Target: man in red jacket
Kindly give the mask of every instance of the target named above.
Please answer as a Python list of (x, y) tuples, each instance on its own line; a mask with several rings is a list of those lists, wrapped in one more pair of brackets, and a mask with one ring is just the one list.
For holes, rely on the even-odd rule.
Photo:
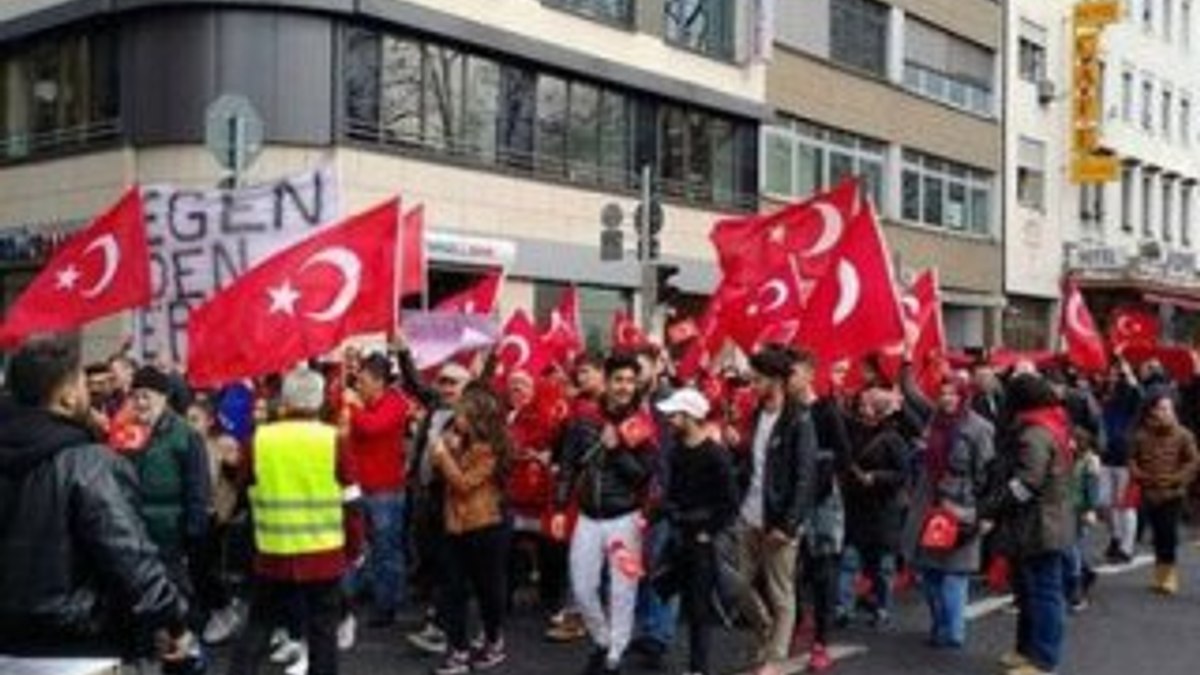
[[(404, 489), (405, 485), (403, 440), (408, 411), (407, 403), (398, 390), (391, 386), (391, 361), (382, 354), (373, 354), (362, 361), (353, 392), (347, 392), (346, 401), (349, 410), (346, 431), (351, 452), (354, 458), (364, 496), (363, 504), (366, 517), (368, 550), (365, 571), (370, 584), (374, 612), (369, 621), (374, 628), (394, 624), (397, 607), (405, 601), (404, 574), (405, 561), (402, 543), (402, 529), (405, 513)], [(360, 586), (357, 578), (353, 586)]]

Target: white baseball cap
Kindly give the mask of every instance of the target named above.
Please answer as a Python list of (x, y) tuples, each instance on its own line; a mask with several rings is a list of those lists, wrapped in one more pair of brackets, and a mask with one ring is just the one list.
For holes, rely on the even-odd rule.
[(683, 413), (697, 420), (703, 420), (707, 418), (710, 411), (710, 404), (706, 397), (694, 388), (686, 387), (675, 391), (657, 405), (658, 410), (664, 414)]

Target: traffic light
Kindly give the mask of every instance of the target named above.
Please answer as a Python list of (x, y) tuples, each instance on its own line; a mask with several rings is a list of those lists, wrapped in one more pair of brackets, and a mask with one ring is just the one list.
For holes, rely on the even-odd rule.
[(661, 304), (673, 304), (683, 292), (680, 288), (671, 283), (671, 280), (679, 274), (680, 270), (679, 266), (674, 264), (657, 264), (655, 268), (656, 282), (658, 299)]

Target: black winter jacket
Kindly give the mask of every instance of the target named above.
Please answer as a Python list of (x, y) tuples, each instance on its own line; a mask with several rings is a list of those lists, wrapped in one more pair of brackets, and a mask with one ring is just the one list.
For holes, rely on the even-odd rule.
[(555, 501), (559, 508), (565, 507), (573, 496), (577, 497), (581, 513), (593, 519), (605, 519), (619, 517), (634, 511), (642, 506), (654, 467), (656, 449), (649, 442), (637, 448), (626, 447), (623, 443), (612, 449), (603, 448), (600, 439), (606, 423), (619, 427), (629, 415), (604, 413), (604, 419), (580, 417), (570, 421), (564, 433), (561, 469), (557, 479)]
[[(776, 529), (788, 536), (797, 536), (814, 502), (817, 477), (818, 438), (811, 409), (796, 399), (788, 398), (772, 431), (768, 444), (764, 468), (763, 493), (764, 530)], [(752, 481), (753, 463), (753, 437), (762, 413), (760, 406), (755, 415), (737, 465), (741, 500), (745, 499)]]
[(121, 654), (133, 629), (181, 628), (187, 607), (183, 595), (169, 579), (129, 493), (135, 482), (127, 464), (95, 441), (87, 429), (74, 421), (39, 410), (10, 406), (0, 420), (0, 654)]

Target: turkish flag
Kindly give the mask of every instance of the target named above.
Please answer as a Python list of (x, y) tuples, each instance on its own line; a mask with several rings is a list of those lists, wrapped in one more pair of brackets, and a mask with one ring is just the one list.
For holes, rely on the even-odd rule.
[(901, 298), (904, 315), (906, 335), (911, 351), (910, 355), (923, 390), (928, 394), (934, 395), (946, 370), (945, 352), (946, 344), (937, 270), (929, 269), (920, 274)]
[(904, 323), (890, 265), (890, 259), (873, 209), (867, 207), (848, 223), (846, 232), (832, 253), (829, 271), (818, 279), (805, 310), (802, 322), (804, 330), (799, 342), (807, 346), (825, 362), (830, 363), (840, 358), (857, 358), (902, 342), (905, 336)]
[(1102, 372), (1108, 367), (1108, 357), (1103, 338), (1100, 333), (1079, 289), (1071, 279), (1064, 281), (1064, 288), (1060, 326), (1061, 333), (1066, 348), (1065, 352), (1069, 362), (1083, 372)]
[(544, 346), (535, 324), (524, 310), (518, 310), (508, 320), (502, 330), (502, 336), (497, 348), (496, 378), (502, 383), (515, 372), (522, 371), (534, 376), (540, 376), (543, 370), (553, 363), (552, 353)]
[(485, 275), (480, 281), (468, 288), (444, 300), (435, 306), (434, 311), (469, 314), (490, 315), (494, 311), (498, 298), (501, 285), (501, 274), (496, 270)]
[(329, 352), (348, 337), (364, 333), (390, 331), (396, 326), (397, 239), (400, 215), (399, 200), (392, 200), (326, 229), (268, 258), (190, 314), (188, 329), (189, 346), (188, 371), (190, 382), (199, 387), (218, 385), (242, 378), (286, 371), (300, 361)]
[(564, 291), (556, 308), (550, 312), (550, 325), (542, 338), (542, 342), (552, 352), (554, 360), (560, 363), (568, 363), (584, 350), (584, 341), (580, 322), (579, 295), (577, 289), (573, 285)]
[(1143, 347), (1152, 347), (1158, 344), (1158, 338), (1160, 330), (1158, 318), (1150, 312), (1142, 308), (1125, 306), (1118, 308), (1113, 312), (1109, 327), (1109, 341), (1115, 352), (1123, 354), (1127, 348), (1132, 346)]
[(613, 348), (619, 350), (629, 350), (638, 349), (650, 345), (650, 341), (641, 329), (636, 324), (626, 311), (617, 311), (612, 315), (611, 330), (611, 337)]
[(151, 298), (150, 263), (140, 190), (135, 187), (129, 189), (116, 204), (66, 241), (53, 255), (42, 270), (9, 308), (0, 336), (0, 342), (15, 345), (33, 333), (69, 330), (103, 317), (128, 309), (147, 305)]
[(735, 291), (728, 291), (722, 302), (722, 320), (725, 332), (745, 353), (751, 353), (763, 343), (792, 344), (799, 334), (801, 319), (804, 311), (802, 281), (792, 262), (787, 262), (768, 273), (746, 291), (739, 294)]
[(424, 293), (426, 289), (426, 268), (424, 213), (424, 205), (414, 208), (404, 215), (401, 226), (400, 243), (403, 254), (399, 259), (400, 273), (399, 285), (401, 298)]
[(752, 286), (766, 275), (788, 264), (795, 264), (802, 275), (811, 278), (821, 277), (828, 267), (834, 250), (845, 237), (849, 221), (864, 210), (857, 181), (850, 178), (828, 192), (816, 195), (805, 201), (786, 206), (774, 213), (721, 220), (715, 226), (709, 237), (716, 248), (724, 281), (735, 286)]

